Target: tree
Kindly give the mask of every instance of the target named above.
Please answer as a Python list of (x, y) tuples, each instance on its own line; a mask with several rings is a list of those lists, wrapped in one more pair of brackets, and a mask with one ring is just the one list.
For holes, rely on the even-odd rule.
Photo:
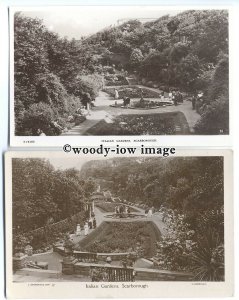
[(188, 54), (189, 50), (189, 44), (187, 43), (179, 42), (175, 44), (174, 44), (172, 48), (170, 49), (169, 58), (171, 63), (179, 63), (183, 57), (184, 58)]
[(163, 235), (161, 241), (157, 243), (157, 253), (155, 257), (154, 256), (155, 265), (163, 269), (175, 271), (179, 271), (181, 270), (186, 271), (190, 271), (192, 267), (189, 262), (188, 259), (192, 251), (194, 251), (196, 244), (194, 240), (195, 231), (191, 230), (189, 225), (184, 220), (184, 215), (177, 214), (172, 210), (164, 210), (164, 214), (165, 216), (164, 221), (166, 225), (166, 234)]
[(194, 128), (195, 129), (195, 133), (208, 135), (229, 134), (229, 110), (228, 99), (227, 95), (222, 95), (219, 99), (214, 101), (209, 105), (205, 107), (200, 119), (196, 124)]
[(132, 67), (136, 67), (139, 66), (140, 62), (142, 62), (144, 57), (143, 56), (142, 52), (141, 51), (141, 50), (136, 48), (136, 49), (133, 50), (130, 56), (130, 63)]
[(208, 98), (209, 102), (211, 102), (218, 99), (220, 96), (225, 95), (225, 97), (228, 97), (229, 83), (229, 60), (228, 56), (223, 53), (221, 53), (219, 57), (219, 59), (218, 63), (215, 68), (213, 76), (211, 85), (209, 86), (208, 93)]
[(177, 66), (177, 70), (176, 77), (177, 79), (184, 88), (188, 90), (192, 89), (194, 85), (196, 79), (200, 73), (200, 63), (198, 57), (190, 53), (180, 61), (180, 62)]
[(94, 99), (98, 94), (100, 87), (101, 89), (102, 83), (102, 77), (99, 75), (85, 75), (83, 76), (79, 76), (73, 81), (69, 85), (69, 92), (74, 95), (80, 97), (82, 97), (86, 92), (90, 94), (90, 96)]
[(89, 180), (85, 181), (80, 178), (79, 171), (70, 169), (65, 171), (59, 170), (55, 170), (48, 161), (41, 159), (13, 159), (13, 218), (14, 222), (13, 226), (17, 232), (27, 232), (33, 229), (48, 225), (48, 220), (53, 217), (54, 220), (60, 220), (70, 216), (82, 210), (82, 204), (94, 187), (94, 182)]
[(28, 110), (26, 110), (24, 116), (24, 120), (22, 121), (22, 125), (24, 129), (25, 134), (28, 135), (38, 135), (38, 129), (40, 129), (47, 135), (55, 135), (54, 129), (51, 125), (51, 124), (54, 120), (56, 116), (50, 105), (42, 102), (38, 102), (40, 103), (35, 103), (29, 106)]
[(201, 112), (201, 119), (196, 123), (195, 128), (195, 132), (201, 134), (229, 134), (229, 69), (228, 56), (223, 54), (220, 55), (221, 58), (218, 63), (214, 71), (212, 78), (211, 83), (208, 87), (206, 98), (206, 104), (202, 107)]

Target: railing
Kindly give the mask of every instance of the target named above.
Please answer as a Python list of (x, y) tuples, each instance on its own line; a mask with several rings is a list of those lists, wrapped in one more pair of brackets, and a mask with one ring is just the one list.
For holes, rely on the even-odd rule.
[(105, 281), (114, 282), (127, 282), (134, 281), (134, 269), (132, 268), (124, 268), (115, 266), (95, 265), (90, 267), (92, 273), (93, 270), (99, 271), (103, 273), (106, 273), (105, 280)]
[(128, 281), (132, 281), (134, 280), (133, 269), (121, 268), (120, 269), (116, 268), (107, 268), (108, 277), (110, 282), (117, 282)]

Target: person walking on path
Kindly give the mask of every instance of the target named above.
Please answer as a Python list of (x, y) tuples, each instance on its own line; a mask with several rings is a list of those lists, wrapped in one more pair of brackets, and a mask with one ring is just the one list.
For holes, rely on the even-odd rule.
[(95, 227), (97, 226), (95, 216), (93, 219), (93, 229), (97, 228)]
[(119, 94), (117, 89), (115, 89), (114, 94), (114, 99), (117, 100), (119, 99)]
[(170, 101), (172, 101), (172, 99), (173, 95), (171, 91), (170, 90), (168, 96)]
[(152, 217), (153, 212), (152, 214), (152, 208), (150, 208), (148, 212), (148, 216), (147, 214), (148, 217)]
[(174, 105), (177, 106), (178, 104), (178, 95), (179, 94), (175, 93), (173, 99)]
[(84, 226), (84, 233), (86, 237), (89, 233), (89, 227), (87, 221)]
[(143, 94), (143, 90), (144, 89), (140, 88), (140, 102), (143, 102), (144, 100)]
[(130, 101), (131, 99), (130, 98), (125, 96), (124, 98), (123, 96), (123, 103), (124, 107), (128, 108), (130, 105)]
[(88, 222), (88, 225), (89, 229), (92, 229), (93, 223), (93, 219), (91, 217)]
[(84, 93), (83, 96), (82, 103), (85, 107), (87, 110), (88, 114), (90, 114), (90, 109), (91, 101), (92, 101), (91, 97), (89, 93)]
[(192, 100), (192, 109), (195, 110), (196, 101), (196, 97), (197, 96), (193, 95)]

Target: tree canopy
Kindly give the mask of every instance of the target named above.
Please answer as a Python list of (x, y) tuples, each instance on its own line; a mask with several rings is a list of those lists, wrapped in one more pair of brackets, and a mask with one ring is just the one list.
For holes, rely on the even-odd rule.
[(27, 159), (17, 159), (13, 159), (13, 172), (12, 176), (13, 184), (13, 226), (16, 232), (26, 232), (46, 225), (49, 220), (56, 222), (66, 218), (80, 211), (83, 211), (83, 205), (95, 188), (94, 182), (90, 179), (84, 180), (80, 177), (80, 173), (75, 169), (60, 170), (54, 169), (52, 165), (46, 160), (42, 159), (35, 159), (31, 158)]

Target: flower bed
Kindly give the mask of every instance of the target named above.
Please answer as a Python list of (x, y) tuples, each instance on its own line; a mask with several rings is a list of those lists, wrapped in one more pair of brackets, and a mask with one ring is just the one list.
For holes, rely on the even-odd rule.
[[(159, 98), (160, 96), (160, 91), (158, 92), (150, 90), (145, 88), (141, 88), (136, 86), (128, 86), (130, 87), (119, 88), (118, 90), (119, 94), (119, 98), (127, 97), (132, 98), (140, 98), (141, 96), (141, 90), (143, 93), (143, 98)], [(104, 91), (112, 96), (114, 96), (114, 93), (115, 89), (113, 88), (105, 88)]]
[(161, 235), (158, 229), (153, 222), (149, 221), (145, 222), (139, 221), (133, 222), (104, 222), (99, 228), (98, 232), (92, 234), (87, 237), (81, 242), (79, 244), (81, 249), (84, 249), (84, 251), (95, 252), (107, 253), (124, 252), (137, 252), (139, 257), (149, 257), (153, 256), (156, 252), (156, 242), (161, 239)]
[(171, 112), (173, 113), (153, 114), (143, 114), (141, 115), (137, 114), (123, 115), (117, 116), (114, 120), (114, 122), (109, 124), (103, 120), (98, 123), (86, 131), (85, 135), (100, 135), (104, 136), (111, 135), (164, 135), (185, 134), (189, 134), (189, 127), (186, 119), (183, 113), (179, 112)]
[(108, 86), (115, 86), (128, 85), (128, 83), (125, 77), (122, 75), (121, 75), (110, 74), (105, 76), (105, 85)]
[(164, 101), (166, 102), (153, 101), (145, 100), (141, 101), (142, 100), (134, 102), (133, 102), (131, 106), (130, 107), (130, 108), (145, 109), (151, 109), (161, 107), (161, 106), (172, 105), (172, 103), (168, 101), (169, 102)]
[[(101, 203), (96, 203), (96, 206), (101, 210), (104, 212), (113, 212), (115, 211), (115, 207), (121, 205), (121, 203), (111, 203), (103, 202)], [(138, 212), (138, 210), (134, 208), (130, 207), (130, 211), (133, 212)], [(125, 205), (124, 203), (123, 205)]]

